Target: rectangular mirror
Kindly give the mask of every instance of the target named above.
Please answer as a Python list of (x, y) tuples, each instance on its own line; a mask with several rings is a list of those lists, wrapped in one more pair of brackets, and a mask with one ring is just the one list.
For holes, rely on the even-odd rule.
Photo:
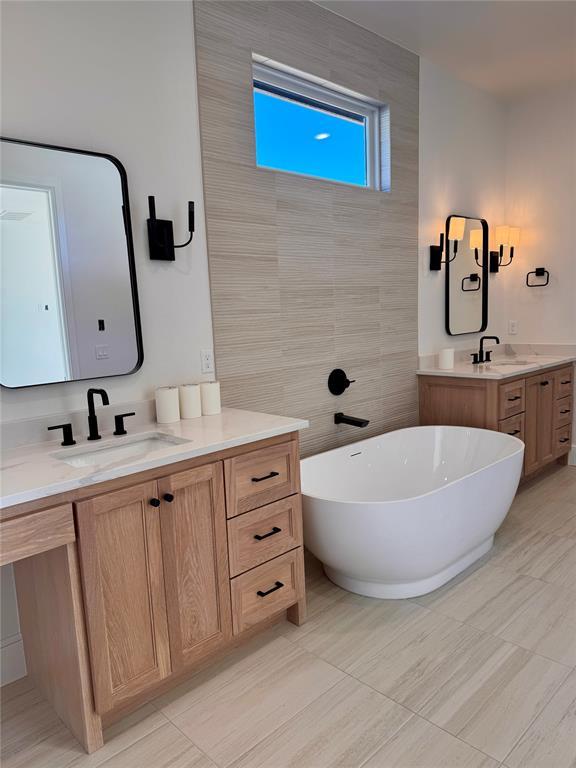
[(450, 335), (457, 335), (482, 332), (486, 329), (488, 321), (488, 246), (488, 226), (486, 220), (462, 216), (452, 215), (447, 218), (445, 239), (446, 243), (446, 293), (445, 314), (446, 332)]
[(0, 164), (0, 228), (1, 322), (0, 384), (12, 388), (128, 374), (141, 367), (143, 358), (126, 174), (118, 160), (106, 155), (2, 138)]

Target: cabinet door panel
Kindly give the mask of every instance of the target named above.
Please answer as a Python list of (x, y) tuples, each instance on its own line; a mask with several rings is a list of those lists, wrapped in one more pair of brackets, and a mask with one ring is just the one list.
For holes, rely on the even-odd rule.
[(78, 534), (95, 696), (96, 712), (104, 713), (131, 696), (155, 684), (170, 673), (170, 662), (158, 510), (149, 504), (149, 500), (157, 495), (157, 483), (151, 482), (108, 494), (77, 504)]
[(184, 472), (159, 480), (159, 491), (162, 502), (161, 519), (171, 653), (174, 668), (178, 669), (193, 663), (225, 643), (232, 636), (225, 507), (222, 464), (218, 462)]
[(538, 447), (538, 405), (540, 389), (539, 377), (532, 378), (526, 380), (526, 393), (525, 432), (525, 446), (524, 469), (526, 476), (539, 468)]
[(554, 406), (554, 398), (553, 377), (550, 375), (543, 375), (539, 381), (540, 390), (538, 408), (538, 440), (539, 444), (538, 459), (541, 466), (551, 461), (555, 458), (555, 445), (554, 422), (555, 411)]

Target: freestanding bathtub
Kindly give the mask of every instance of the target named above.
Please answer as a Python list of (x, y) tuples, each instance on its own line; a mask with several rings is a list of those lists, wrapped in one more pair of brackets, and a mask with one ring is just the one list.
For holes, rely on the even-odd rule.
[(328, 578), (345, 589), (363, 595), (382, 598), (406, 598), (427, 593), (441, 586), (491, 549), (495, 533), (505, 518), (518, 488), (525, 446), (519, 439), (499, 432), (464, 427), (427, 426), (399, 430), (301, 460), (305, 544), (322, 563)]

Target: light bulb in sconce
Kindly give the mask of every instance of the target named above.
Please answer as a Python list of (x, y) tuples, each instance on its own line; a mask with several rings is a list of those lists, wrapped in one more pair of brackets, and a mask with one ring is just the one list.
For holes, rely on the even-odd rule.
[(511, 248), (518, 246), (520, 242), (520, 227), (509, 227), (509, 236), (508, 243)]
[(501, 225), (496, 227), (495, 234), (496, 242), (499, 247), (501, 247), (508, 244), (510, 227), (506, 225)]
[(447, 239), (454, 241), (453, 251), (456, 256), (458, 249), (458, 242), (464, 238), (466, 223), (466, 219), (456, 216), (452, 216), (449, 221), (449, 225)]
[(470, 248), (474, 251), (475, 259), (476, 263), (480, 266), (479, 255), (479, 250), (483, 249), (483, 229), (472, 229), (470, 232)]

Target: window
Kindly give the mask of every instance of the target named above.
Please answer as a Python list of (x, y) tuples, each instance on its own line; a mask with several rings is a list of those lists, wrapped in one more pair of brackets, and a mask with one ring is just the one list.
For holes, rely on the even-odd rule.
[(256, 62), (253, 67), (253, 85), (256, 157), (257, 166), (374, 189), (388, 189), (389, 169), (381, 167), (381, 157), (389, 158), (389, 151), (380, 151), (384, 142), (389, 142), (387, 111), (386, 107), (342, 93), (338, 90)]

